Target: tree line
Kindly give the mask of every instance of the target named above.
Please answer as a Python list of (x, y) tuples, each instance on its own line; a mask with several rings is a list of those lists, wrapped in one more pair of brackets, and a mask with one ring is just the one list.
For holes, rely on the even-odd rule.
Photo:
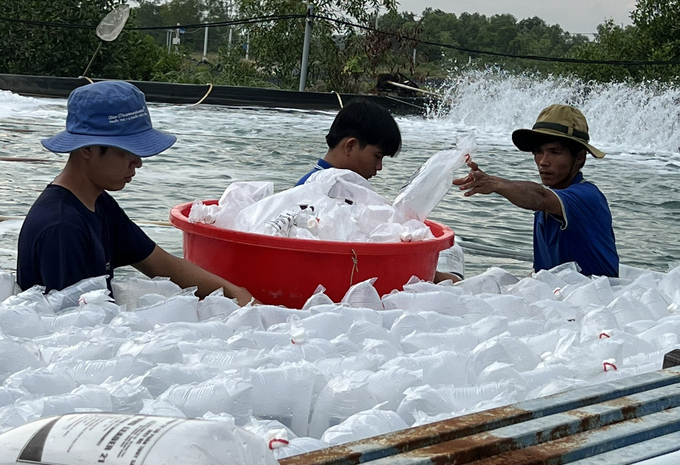
[[(571, 75), (587, 81), (677, 81), (678, 64), (652, 65), (642, 63), (651, 61), (680, 62), (680, 0), (638, 0), (631, 16), (633, 25), (624, 27), (607, 20), (599, 26), (594, 40), (564, 31), (559, 25), (551, 25), (537, 17), (518, 20), (512, 15), (453, 14), (427, 7), (421, 14), (397, 11), (397, 0), (315, 0), (308, 80), (308, 90), (362, 92), (374, 88), (377, 75), (399, 73), (423, 84), (446, 78), (453, 70), (468, 67), (496, 66), (511, 72)], [(276, 87), (287, 89), (297, 89), (307, 9), (299, 0), (138, 0), (126, 27), (115, 42), (104, 42), (88, 73), (89, 77)], [(75, 3), (69, 0), (0, 0), (0, 73), (79, 77), (100, 43), (93, 29), (109, 11), (128, 0), (83, 0)], [(570, 63), (515, 58), (521, 56), (568, 58), (583, 60), (640, 62), (621, 65)], [(257, 22), (208, 28), (208, 42), (201, 26), (178, 30), (177, 26), (223, 23), (245, 18), (262, 18)], [(179, 31), (180, 44), (172, 44)], [(207, 44), (207, 61), (202, 55)]]

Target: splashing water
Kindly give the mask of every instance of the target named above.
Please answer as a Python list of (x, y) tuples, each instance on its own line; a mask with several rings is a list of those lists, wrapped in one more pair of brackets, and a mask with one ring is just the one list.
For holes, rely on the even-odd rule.
[(466, 71), (455, 75), (439, 89), (444, 96), (444, 104), (431, 108), (430, 117), (441, 120), (447, 120), (463, 126), (486, 132), (507, 135), (517, 128), (530, 128), (541, 110), (552, 104), (567, 104), (579, 108), (587, 117), (593, 142), (612, 152), (634, 152), (641, 153), (656, 152), (677, 153), (680, 143), (680, 88), (652, 82), (631, 85), (620, 83), (586, 83), (575, 78), (553, 77), (542, 79), (532, 75), (513, 75), (494, 68), (481, 71)]

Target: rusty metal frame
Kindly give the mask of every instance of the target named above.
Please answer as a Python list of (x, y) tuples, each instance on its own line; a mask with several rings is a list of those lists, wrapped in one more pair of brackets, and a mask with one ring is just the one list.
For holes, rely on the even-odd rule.
[[(472, 463), (480, 465), (523, 463), (567, 463), (678, 432), (680, 426), (680, 402), (680, 366), (589, 387), (480, 412), (283, 459), (279, 461), (281, 465), (348, 465), (370, 462), (376, 465), (398, 465)], [(668, 451), (674, 446), (668, 441), (658, 440)], [(641, 449), (637, 449), (637, 456), (644, 455)]]

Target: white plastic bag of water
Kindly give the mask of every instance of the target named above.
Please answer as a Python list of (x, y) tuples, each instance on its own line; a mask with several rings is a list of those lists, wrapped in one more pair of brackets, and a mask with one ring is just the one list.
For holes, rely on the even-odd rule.
[(91, 465), (95, 464), (118, 465), (159, 465), (171, 463), (183, 464), (196, 463), (207, 465), (235, 464), (250, 465), (274, 465), (278, 463), (262, 439), (243, 429), (223, 421), (191, 420), (169, 417), (99, 413), (83, 413), (43, 419), (20, 427), (0, 435), (0, 465), (13, 465), (23, 463), (58, 465)]

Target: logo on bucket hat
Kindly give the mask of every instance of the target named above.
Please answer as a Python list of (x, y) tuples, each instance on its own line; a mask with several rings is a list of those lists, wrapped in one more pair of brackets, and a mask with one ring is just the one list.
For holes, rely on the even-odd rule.
[(589, 144), (589, 137), (587, 121), (582, 112), (572, 106), (555, 104), (543, 109), (539, 115), (532, 129), (519, 129), (513, 132), (512, 137), (513, 142), (520, 151), (531, 152), (539, 145), (543, 143), (548, 139), (559, 138), (572, 140), (579, 143), (595, 157), (602, 158), (606, 154)]
[(135, 86), (124, 81), (102, 81), (80, 87), (71, 92), (68, 101), (68, 111), (65, 130), (52, 137), (41, 140), (44, 147), (53, 152), (66, 153), (88, 146), (105, 146), (116, 147), (142, 157), (155, 155), (171, 147), (176, 142), (176, 137), (153, 129), (144, 94)]

